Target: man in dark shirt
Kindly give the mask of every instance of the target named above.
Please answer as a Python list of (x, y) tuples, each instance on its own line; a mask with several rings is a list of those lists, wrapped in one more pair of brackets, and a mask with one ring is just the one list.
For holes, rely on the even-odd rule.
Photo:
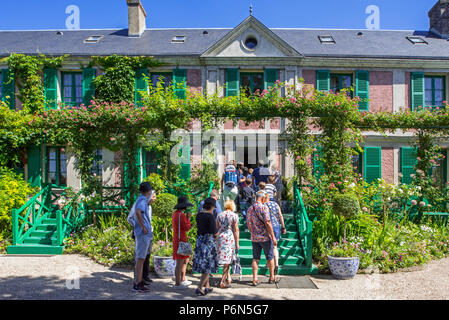
[(269, 170), (268, 169), (264, 167), (264, 162), (261, 160), (259, 160), (257, 166), (258, 164), (258, 167), (254, 169), (253, 176), (254, 183), (256, 188), (256, 191), (258, 191), (258, 186), (260, 182), (264, 182), (266, 183), (270, 174)]

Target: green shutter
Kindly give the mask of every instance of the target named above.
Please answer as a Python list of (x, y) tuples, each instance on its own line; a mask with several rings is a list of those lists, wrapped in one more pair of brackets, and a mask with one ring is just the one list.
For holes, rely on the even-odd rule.
[(226, 96), (228, 97), (235, 96), (239, 96), (240, 83), (239, 76), (239, 69), (227, 69), (226, 72)]
[(42, 182), (42, 175), (41, 150), (41, 146), (30, 146), (27, 151), (27, 172), (28, 182), (34, 187), (40, 187)]
[[(322, 147), (316, 147), (317, 151), (313, 152), (312, 157), (313, 155), (313, 176), (314, 176), (319, 180), (324, 173), (324, 165), (322, 161), (320, 160), (323, 155), (322, 151)], [(318, 160), (317, 158), (318, 155)]]
[(10, 109), (15, 110), (15, 86), (14, 73), (9, 71), (9, 69), (2, 69), (2, 101), (6, 103), (9, 107)]
[(412, 111), (416, 111), (418, 107), (423, 107), (425, 103), (425, 84), (424, 73), (421, 72), (411, 73), (411, 107)]
[(411, 176), (413, 174), (415, 174), (415, 169), (414, 167), (417, 163), (416, 148), (405, 147), (401, 149), (401, 170), (402, 178), (401, 182), (404, 184), (410, 184), (413, 180)]
[(57, 70), (55, 69), (44, 69), (44, 80), (45, 102), (45, 109), (48, 110), (53, 109), (57, 109)]
[(364, 177), (366, 182), (369, 183), (381, 178), (381, 151), (382, 151), (381, 147), (365, 147), (364, 152)]
[(94, 98), (95, 94), (95, 89), (93, 81), (95, 78), (96, 74), (96, 70), (92, 68), (87, 68), (83, 69), (83, 101), (86, 106), (91, 104), (91, 100)]
[(135, 163), (137, 170), (138, 175), (138, 179), (137, 184), (140, 184), (142, 180), (142, 148), (138, 148), (136, 155)]
[(369, 72), (367, 71), (356, 71), (356, 82), (355, 95), (359, 97), (361, 100), (359, 103), (359, 110), (362, 111), (369, 111)]
[(319, 70), (316, 72), (317, 84), (316, 88), (318, 91), (329, 92), (330, 90), (330, 72), (327, 70)]
[(173, 72), (173, 77), (174, 93), (175, 97), (181, 99), (185, 99), (186, 97), (186, 87), (187, 89), (186, 80), (186, 70), (180, 69), (175, 69)]
[(182, 152), (182, 156), (183, 158), (187, 156), (188, 158), (188, 163), (184, 164), (183, 162), (181, 165), (181, 169), (179, 175), (179, 176), (182, 180), (189, 181), (191, 176), (191, 162), (190, 164), (191, 159), (191, 155), (190, 144), (181, 146), (180, 152), (181, 150)]
[(270, 86), (272, 89), (275, 85), (275, 84), (278, 79), (278, 69), (265, 69), (264, 80), (264, 88), (265, 90), (269, 90)]
[(146, 69), (138, 69), (136, 70), (135, 81), (135, 105), (139, 106), (143, 106), (142, 100), (142, 96), (140, 92), (142, 91), (146, 91), (147, 89), (146, 77), (148, 77), (148, 70)]

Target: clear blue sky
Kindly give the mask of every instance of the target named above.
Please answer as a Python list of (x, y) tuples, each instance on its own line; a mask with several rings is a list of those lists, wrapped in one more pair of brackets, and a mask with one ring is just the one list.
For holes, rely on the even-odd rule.
[[(366, 17), (365, 8), (369, 5), (377, 5), (380, 9), (380, 29), (410, 30), (427, 30), (429, 25), (427, 13), (437, 0), (336, 0), (253, 0), (254, 6), (254, 16), (269, 27), (298, 28), (335, 28), (364, 29)], [(67, 16), (65, 10), (68, 5), (77, 5), (80, 9), (80, 23), (81, 29), (97, 28), (127, 28), (127, 9), (126, 0), (17, 0), (15, 1), (2, 1), (0, 15), (0, 30), (66, 29), (65, 23)], [(234, 27), (249, 15), (249, 0), (141, 0), (148, 14), (147, 27), (153, 28), (196, 27)]]

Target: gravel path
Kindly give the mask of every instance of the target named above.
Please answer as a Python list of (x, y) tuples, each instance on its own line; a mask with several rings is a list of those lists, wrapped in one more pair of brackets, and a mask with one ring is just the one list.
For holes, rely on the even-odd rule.
[[(154, 299), (198, 299), (194, 293), (194, 288), (185, 290), (173, 290), (171, 279), (155, 279), (150, 293), (142, 294), (131, 292), (131, 288), (133, 273), (128, 270), (113, 269), (102, 266), (81, 255), (35, 256), (12, 256), (0, 255), (0, 299)], [(291, 289), (241, 288), (222, 290), (217, 288), (205, 299), (310, 299), (315, 300), (332, 299), (428, 299), (449, 300), (449, 259), (434, 261), (416, 271), (387, 274), (358, 275), (352, 280), (339, 281), (324, 275), (309, 277), (319, 289)], [(79, 289), (68, 289), (66, 285), (77, 285), (71, 279), (71, 275), (79, 275)]]

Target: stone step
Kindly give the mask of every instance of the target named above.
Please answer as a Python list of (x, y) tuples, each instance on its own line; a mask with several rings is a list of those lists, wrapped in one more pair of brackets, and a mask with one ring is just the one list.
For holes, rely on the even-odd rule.
[(25, 244), (12, 245), (7, 247), (7, 255), (31, 255), (35, 254), (50, 255), (59, 255), (63, 253), (64, 246), (57, 246), (41, 244), (36, 244), (29, 243)]

